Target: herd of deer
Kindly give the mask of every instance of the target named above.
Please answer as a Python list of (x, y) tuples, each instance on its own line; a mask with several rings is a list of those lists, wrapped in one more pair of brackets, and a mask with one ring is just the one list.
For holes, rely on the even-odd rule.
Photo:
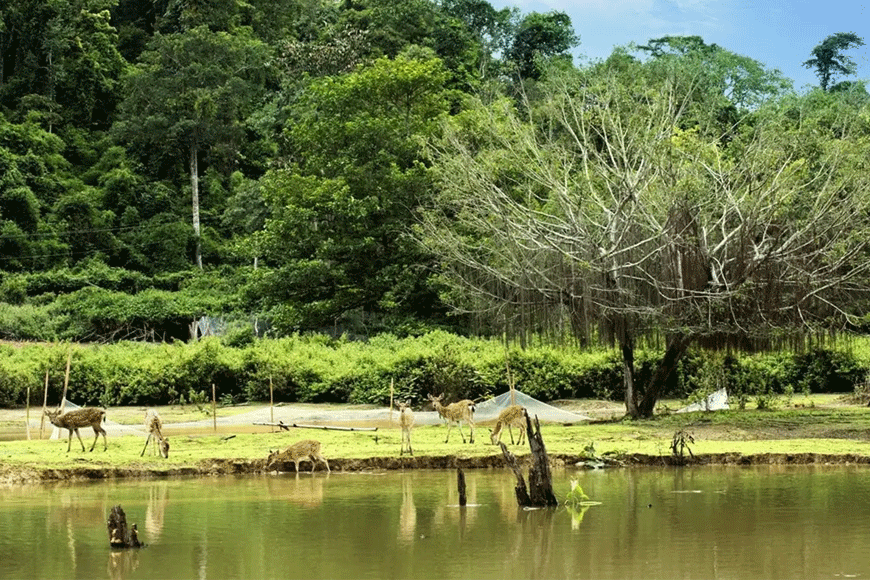
[[(299, 472), (299, 462), (303, 460), (311, 461), (311, 472), (313, 473), (317, 462), (323, 462), (330, 472), (328, 463), (321, 453), (321, 443), (315, 440), (304, 440), (293, 444), (282, 451), (272, 451), (266, 461), (266, 471), (275, 471), (284, 464), (294, 463), (295, 471)], [(461, 427), (463, 422), (469, 426), (470, 431), (469, 442), (473, 444), (475, 424), (473, 418), (475, 407), (473, 401), (467, 399), (444, 406), (441, 401), (443, 396), (429, 396), (428, 397), (439, 416), (447, 422), (448, 428), (445, 443), (449, 442), (450, 433), (454, 424), (458, 425), (463, 442), (467, 442)], [(521, 444), (525, 440), (527, 428), (524, 408), (519, 405), (511, 405), (503, 410), (498, 417), (490, 436), (493, 446), (500, 442), (505, 427), (509, 431), (512, 444)], [(413, 455), (411, 443), (411, 433), (415, 420), (409, 401), (397, 403), (399, 411), (399, 425), (401, 429), (401, 442), (400, 457), (406, 453)], [(515, 443), (512, 428), (516, 426), (519, 430), (518, 438)]]
[[(104, 450), (107, 450), (106, 432), (102, 426), (107, 412), (102, 408), (84, 407), (64, 413), (59, 410), (45, 412), (51, 423), (59, 428), (69, 430), (67, 453), (70, 451), (73, 433), (77, 436), (84, 452), (85, 447), (79, 432), (79, 428), (92, 427), (96, 436), (90, 450), (94, 448), (101, 434), (104, 440)], [(470, 430), (469, 442), (474, 443), (474, 402), (466, 399), (445, 406), (441, 403), (443, 396), (428, 395), (428, 397), (438, 415), (447, 422), (448, 428), (445, 443), (449, 443), (449, 438), (453, 425), (457, 425), (464, 444), (466, 439), (462, 430), (462, 423), (466, 423)], [(267, 470), (273, 471), (283, 463), (293, 462), (298, 473), (300, 460), (308, 459), (311, 463), (313, 472), (317, 462), (323, 462), (329, 472), (329, 464), (321, 453), (321, 443), (315, 440), (302, 440), (281, 451), (271, 452), (267, 459)], [(501, 412), (490, 435), (492, 444), (497, 446), (506, 427), (514, 444), (512, 427), (519, 428), (519, 436), (516, 444), (521, 444), (526, 437), (525, 409), (518, 405), (511, 405)], [(148, 435), (140, 456), (144, 455), (149, 443), (154, 442), (154, 455), (158, 453), (164, 458), (169, 458), (169, 440), (162, 434), (163, 424), (157, 410), (149, 409), (145, 412), (144, 425)], [(411, 431), (414, 425), (414, 416), (409, 401), (398, 403), (399, 419), (402, 435), (400, 456), (406, 453), (413, 455), (411, 443)]]
[[(86, 450), (79, 432), (79, 428), (92, 427), (95, 434), (95, 439), (90, 450), (92, 452), (101, 434), (104, 440), (104, 451), (107, 450), (106, 432), (102, 425), (105, 421), (106, 411), (100, 408), (90, 407), (84, 407), (63, 413), (60, 408), (54, 411), (45, 410), (45, 414), (53, 425), (61, 429), (67, 429), (69, 433), (67, 453), (70, 451), (72, 435), (76, 435), (82, 446), (82, 451)], [(145, 413), (144, 423), (145, 429), (149, 434), (140, 456), (144, 455), (145, 449), (153, 439), (155, 456), (159, 450), (161, 457), (168, 458), (169, 448), (169, 441), (162, 433), (162, 421), (156, 410), (150, 409)]]

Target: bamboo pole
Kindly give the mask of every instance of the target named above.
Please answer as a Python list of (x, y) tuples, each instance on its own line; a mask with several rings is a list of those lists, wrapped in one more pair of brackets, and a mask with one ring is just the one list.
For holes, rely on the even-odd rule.
[(30, 415), (30, 400), (31, 388), (28, 384), (27, 390), (26, 413), (26, 425), (27, 441), (31, 440), (30, 425), (29, 419)]
[(213, 394), (212, 400), (213, 422), (213, 427), (215, 433), (216, 431), (216, 391), (214, 383), (212, 383), (212, 396)]
[(394, 378), (391, 378), (390, 395), (390, 420), (392, 423), (393, 415), (393, 410), (394, 388)]
[(71, 358), (72, 351), (70, 348), (68, 354), (65, 373), (63, 394), (61, 402), (62, 408), (61, 410), (65, 409), (66, 399), (68, 388), (69, 378), (70, 374)]
[(509, 385), (510, 395), (510, 405), (516, 405), (516, 398), (515, 391), (514, 382), (511, 371), (509, 361), (509, 353), (506, 342), (505, 345), (505, 361), (506, 365), (507, 377)]
[[(270, 378), (269, 382), (270, 388), (270, 420), (274, 425), (274, 410), (273, 406), (274, 402), (273, 391), (273, 383), (272, 376), (270, 373)], [(274, 426), (271, 430), (274, 434)]]
[(44, 425), (45, 419), (45, 412), (47, 409), (47, 402), (49, 382), (49, 372), (47, 369), (45, 375), (45, 380), (44, 399), (40, 425), (40, 441), (43, 436)]

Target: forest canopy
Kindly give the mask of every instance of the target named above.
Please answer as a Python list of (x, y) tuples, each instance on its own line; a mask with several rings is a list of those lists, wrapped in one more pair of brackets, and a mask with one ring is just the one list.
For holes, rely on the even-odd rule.
[[(196, 333), (196, 321), (212, 320), (241, 334), (282, 336), (311, 331), (369, 337), (383, 331), (406, 337), (441, 328), (458, 333), (570, 336), (587, 345), (600, 339), (621, 346), (629, 370), (634, 342), (658, 335), (679, 354), (688, 342), (761, 341), (811, 333), (863, 330), (866, 311), (868, 93), (862, 83), (843, 80), (856, 70), (846, 51), (864, 41), (850, 32), (823, 39), (804, 64), (819, 73), (820, 88), (798, 93), (778, 70), (693, 35), (638, 40), (601, 60), (575, 60), (572, 51), (583, 43), (566, 14), (497, 10), (484, 0), (51, 0), (12, 0), (0, 6), (0, 298), (5, 312), (0, 331), (3, 338), (58, 340), (186, 340)], [(643, 394), (631, 402), (648, 410)]]

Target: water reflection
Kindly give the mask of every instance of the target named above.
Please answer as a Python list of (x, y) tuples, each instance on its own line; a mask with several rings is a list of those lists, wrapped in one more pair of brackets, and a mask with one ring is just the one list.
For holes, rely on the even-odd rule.
[(107, 567), (108, 577), (114, 580), (125, 580), (132, 577), (134, 571), (136, 571), (139, 565), (139, 549), (125, 550), (120, 550), (112, 549), (109, 554)]
[[(465, 471), (469, 507), (459, 508), (456, 471), (371, 474), (292, 474), (245, 477), (0, 488), (0, 578), (233, 578), (573, 578), (676, 578), (832, 577), (838, 574), (870, 574), (863, 552), (870, 529), (870, 477), (866, 468), (773, 468), (749, 469), (646, 469), (585, 472), (555, 470), (556, 496), (567, 494), (570, 479), (578, 479), (588, 496), (602, 505), (576, 509), (523, 510), (516, 506), (513, 475), (496, 470)], [(105, 520), (112, 505), (123, 505), (129, 523), (139, 522), (145, 550), (109, 550)]]

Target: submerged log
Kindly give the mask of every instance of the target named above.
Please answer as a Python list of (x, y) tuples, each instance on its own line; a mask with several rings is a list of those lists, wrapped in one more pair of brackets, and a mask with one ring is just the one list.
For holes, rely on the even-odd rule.
[(466, 489), (465, 477), (462, 468), (458, 468), (457, 477), (457, 481), (459, 497), (459, 506), (466, 506), (467, 502)]
[(552, 479), (549, 461), (540, 431), (540, 425), (536, 416), (533, 430), (531, 420), (527, 412), (524, 412), (527, 424), (527, 436), (532, 456), (532, 462), (529, 468), (529, 484), (527, 488), (524, 477), (515, 457), (507, 448), (504, 443), (499, 442), (505, 461), (515, 474), (517, 481), (515, 489), (518, 505), (522, 507), (544, 507), (557, 506), (558, 502), (552, 490)]
[(558, 502), (552, 488), (552, 478), (549, 460), (540, 430), (540, 425), (536, 415), (535, 420), (535, 431), (533, 432), (530, 418), (526, 411), (527, 433), (533, 435), (528, 438), (533, 460), (529, 470), (529, 478), (530, 496), (533, 506), (557, 506)]
[(113, 548), (138, 548), (143, 546), (138, 537), (138, 531), (135, 523), (128, 529), (125, 513), (119, 504), (111, 508), (111, 512), (107, 521), (107, 526), (110, 546)]
[(499, 442), (504, 457), (507, 464), (512, 470), (517, 480), (515, 488), (515, 493), (519, 506), (524, 507), (532, 506), (527, 490), (525, 480), (520, 467), (517, 462), (516, 457), (509, 451), (504, 443)]

